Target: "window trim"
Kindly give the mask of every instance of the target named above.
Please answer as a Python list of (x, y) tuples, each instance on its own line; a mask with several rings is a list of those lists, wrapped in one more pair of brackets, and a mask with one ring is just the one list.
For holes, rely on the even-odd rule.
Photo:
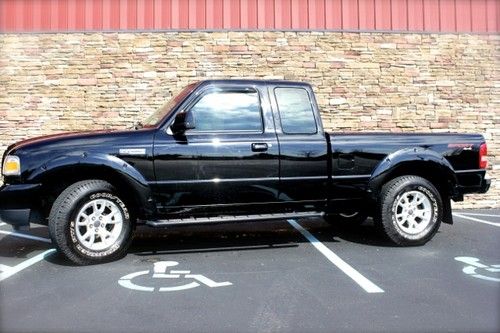
[(262, 104), (262, 100), (260, 95), (259, 90), (253, 87), (235, 86), (224, 86), (220, 87), (208, 87), (200, 91), (196, 97), (184, 108), (185, 112), (191, 112), (191, 109), (205, 96), (211, 93), (218, 92), (235, 92), (246, 93), (251, 92), (257, 94), (258, 101), (258, 105), (260, 117), (260, 130), (200, 130), (194, 129), (188, 130), (184, 133), (187, 135), (194, 134), (192, 135), (205, 134), (239, 134), (244, 133), (259, 134), (263, 134), (265, 129)]
[[(316, 117), (314, 110), (314, 106), (312, 102), (311, 96), (307, 88), (300, 87), (278, 86), (273, 88), (273, 93), (277, 108), (282, 133), (288, 135), (315, 135), (319, 133), (318, 123)], [(303, 90), (306, 92), (309, 102), (311, 113), (314, 120), (315, 130), (315, 132), (298, 132), (294, 133), (286, 132), (283, 126), (282, 117), (282, 113), (276, 93), (277, 88), (278, 89), (292, 89)]]

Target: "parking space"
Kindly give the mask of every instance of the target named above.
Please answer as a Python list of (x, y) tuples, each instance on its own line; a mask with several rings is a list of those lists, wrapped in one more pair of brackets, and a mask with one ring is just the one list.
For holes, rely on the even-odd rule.
[(30, 238), (12, 232), (8, 225), (0, 225), (0, 331), (37, 331), (120, 332), (127, 331), (162, 332), (166, 331), (183, 332), (281, 332), (382, 331), (388, 332), (443, 331), (500, 331), (500, 210), (456, 211), (454, 226), (443, 225), (434, 239), (423, 247), (405, 248), (393, 247), (379, 236), (370, 220), (358, 227), (347, 228), (331, 227), (322, 220), (312, 219), (307, 220), (183, 227), (166, 230), (140, 229), (128, 255), (121, 260), (103, 265), (84, 267), (72, 266), (51, 250), (46, 227), (40, 226), (29, 231)]

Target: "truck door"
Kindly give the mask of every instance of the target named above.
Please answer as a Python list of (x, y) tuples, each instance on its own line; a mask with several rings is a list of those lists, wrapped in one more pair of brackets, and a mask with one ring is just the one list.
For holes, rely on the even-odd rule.
[[(192, 156), (182, 173), (184, 179), (175, 183), (175, 192), (180, 199), (176, 205), (184, 208), (190, 207), (190, 212), (204, 214), (210, 211), (229, 213), (243, 213), (247, 210), (255, 210), (254, 205), (275, 202), (278, 194), (279, 176), (279, 148), (267, 94), (262, 94), (258, 87), (250, 87), (243, 85), (233, 84), (225, 86), (209, 86), (202, 88), (183, 110), (189, 113), (194, 122), (194, 128), (186, 131), (182, 137), (171, 141), (175, 145), (186, 148), (174, 149), (174, 151), (184, 151)], [(158, 183), (168, 181), (169, 175), (165, 170), (157, 170)], [(197, 165), (193, 168), (192, 164), (195, 159)]]
[(321, 208), (326, 202), (328, 178), (328, 144), (323, 129), (312, 91), (309, 86), (283, 86), (269, 87), (269, 93), (272, 98), (273, 109), (277, 125), (277, 134), (280, 147), (280, 192), (278, 197), (281, 202), (290, 204), (300, 209), (309, 209), (312, 205)]

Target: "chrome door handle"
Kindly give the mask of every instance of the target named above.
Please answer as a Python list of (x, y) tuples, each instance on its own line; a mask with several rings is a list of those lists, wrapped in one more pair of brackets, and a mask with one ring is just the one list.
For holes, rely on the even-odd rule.
[(266, 143), (252, 143), (251, 147), (253, 152), (260, 152), (267, 151), (268, 147), (268, 144)]

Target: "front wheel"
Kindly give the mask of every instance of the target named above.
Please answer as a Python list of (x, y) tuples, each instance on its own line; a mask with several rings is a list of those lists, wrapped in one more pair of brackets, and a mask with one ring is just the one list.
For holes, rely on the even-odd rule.
[(401, 176), (390, 181), (381, 188), (379, 213), (376, 221), (389, 239), (396, 244), (402, 246), (407, 246), (422, 245), (429, 241), (439, 229), (443, 213), (443, 205), (441, 197), (438, 190), (427, 180), (421, 177), (415, 176)]
[(114, 260), (125, 254), (132, 237), (132, 224), (130, 214), (126, 205), (115, 193), (114, 186), (102, 180), (87, 180), (78, 182), (70, 186), (61, 193), (54, 203), (49, 216), (49, 232), (52, 240), (58, 249), (72, 262), (79, 265), (95, 264)]

